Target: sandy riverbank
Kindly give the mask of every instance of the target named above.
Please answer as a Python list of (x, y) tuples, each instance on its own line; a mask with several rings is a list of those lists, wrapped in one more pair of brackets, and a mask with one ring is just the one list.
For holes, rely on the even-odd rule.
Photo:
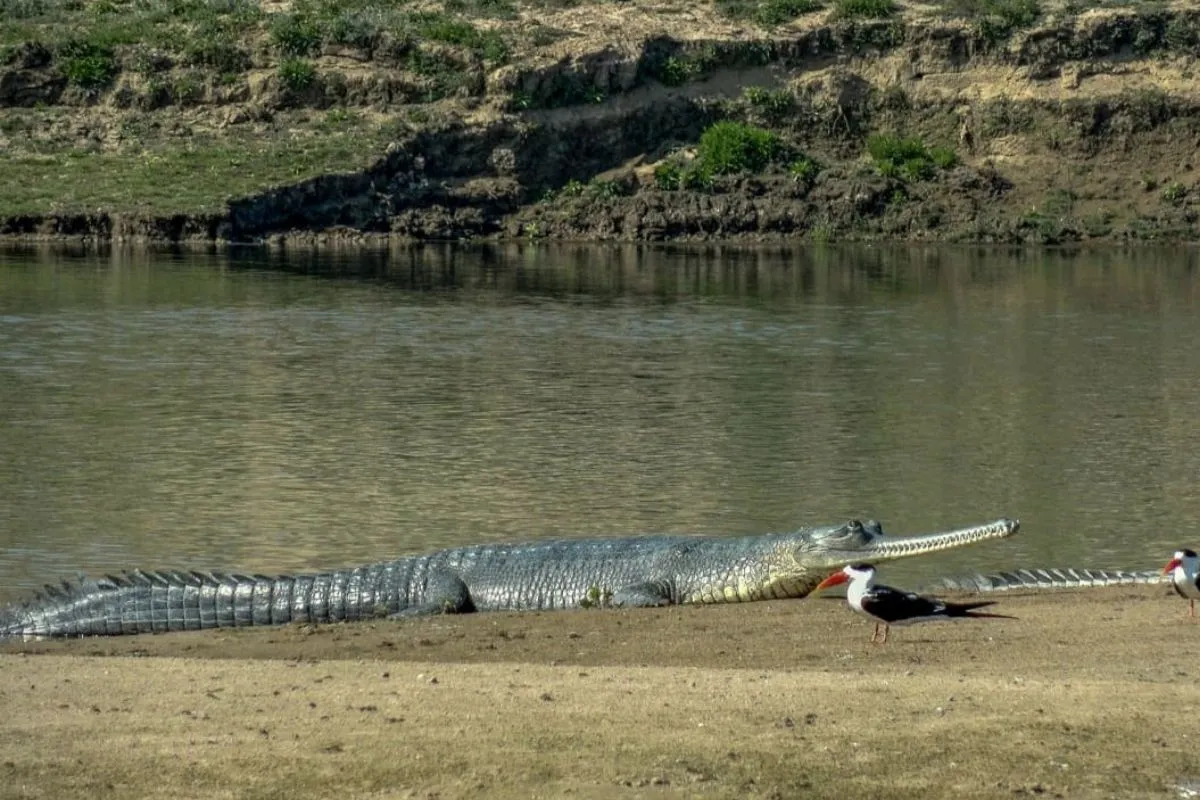
[(871, 626), (835, 601), (815, 599), (717, 608), (478, 615), (417, 621), (10, 644), (0, 647), (0, 739), (0, 796), (7, 797), (577, 797), (1177, 797), (1181, 781), (1200, 783), (1197, 664), (1200, 625), (1186, 619), (1186, 604), (1159, 587), (998, 596), (1002, 610), (1020, 618), (896, 629), (886, 647), (868, 645)]

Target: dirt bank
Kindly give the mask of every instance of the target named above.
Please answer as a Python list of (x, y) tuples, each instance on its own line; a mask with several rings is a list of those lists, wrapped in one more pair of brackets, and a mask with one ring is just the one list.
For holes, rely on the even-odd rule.
[(1200, 624), (1186, 620), (1186, 605), (1162, 587), (1000, 596), (1001, 609), (1020, 618), (895, 629), (887, 646), (869, 646), (870, 626), (837, 601), (817, 599), (729, 607), (481, 615), (413, 621), (5, 645), (0, 651), (0, 697), (9, 712), (0, 719), (0, 795), (7, 797), (443, 797), (483, 796), (562, 797), (1177, 797), (1178, 785), (1200, 781), (1200, 760), (1191, 712), (1200, 703), (1195, 656)]
[[(1200, 103), (1192, 89), (1200, 46), (1200, 12), (1186, 4), (1058, 4), (1024, 0), (957, 0), (928, 4), (864, 0), (632, 4), (451, 2), (385, 12), (350, 1), (202, 4), (166, 15), (109, 1), (43, 0), (62, 13), (13, 12), (0, 26), (0, 140), (8, 159), (0, 187), (0, 236), (236, 240), (378, 236), (412, 239), (502, 237), (629, 240), (766, 239), (1044, 242), (1197, 239)], [(742, 135), (706, 145), (704, 133), (721, 121), (742, 124)], [(745, 151), (747, 129), (769, 136)]]

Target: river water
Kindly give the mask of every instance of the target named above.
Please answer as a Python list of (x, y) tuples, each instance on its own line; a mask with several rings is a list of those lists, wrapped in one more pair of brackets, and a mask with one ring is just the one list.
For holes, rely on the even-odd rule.
[(757, 249), (507, 245), (481, 248), (434, 247), (339, 253), (11, 250), (0, 253), (0, 600), (12, 599), (49, 580), (129, 568), (223, 568), (271, 573), (348, 565), (458, 544), (546, 537), (670, 532), (744, 534), (874, 516), (892, 533), (915, 533), (1012, 516), (1023, 521), (1015, 538), (886, 567), (885, 578), (904, 583), (970, 570), (1026, 566), (1157, 567), (1181, 544), (1200, 545), (1200, 259), (1195, 251), (1003, 252), (969, 249)]

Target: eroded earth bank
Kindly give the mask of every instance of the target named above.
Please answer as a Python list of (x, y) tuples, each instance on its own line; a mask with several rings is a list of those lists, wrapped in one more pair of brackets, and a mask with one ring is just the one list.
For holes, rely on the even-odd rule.
[(498, 237), (619, 240), (775, 238), (1038, 242), (1196, 239), (1199, 196), (1200, 95), (1194, 90), (1200, 43), (1200, 11), (1185, 4), (1041, 4), (1035, 0), (958, 0), (932, 5), (881, 0), (724, 0), (714, 4), (474, 0), (380, 6), (351, 0), (284, 3), (249, 0), (23, 0), (5, 5), (0, 40), (0, 143), (6, 155), (0, 186), (0, 233), (12, 237), (78, 236), (121, 239), (257, 240), (291, 236), (390, 236), (406, 239)]

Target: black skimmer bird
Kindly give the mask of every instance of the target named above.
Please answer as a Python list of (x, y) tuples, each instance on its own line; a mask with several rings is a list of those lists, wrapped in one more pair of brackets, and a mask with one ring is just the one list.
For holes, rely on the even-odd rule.
[(1170, 573), (1172, 578), (1175, 591), (1181, 596), (1189, 600), (1189, 617), (1196, 617), (1195, 608), (1196, 600), (1200, 598), (1200, 574), (1198, 574), (1198, 562), (1197, 553), (1190, 549), (1183, 549), (1175, 552), (1174, 557), (1163, 569), (1164, 574)]
[(886, 642), (890, 625), (905, 625), (920, 622), (964, 618), (995, 618), (1016, 619), (1006, 615), (978, 612), (974, 609), (993, 605), (995, 601), (963, 603), (951, 603), (935, 597), (925, 596), (874, 583), (876, 569), (870, 564), (859, 563), (850, 565), (828, 577), (815, 587), (814, 593), (830, 586), (848, 582), (847, 602), (853, 610), (875, 619), (875, 630), (870, 642), (876, 642), (882, 625), (883, 636), (879, 643)]

